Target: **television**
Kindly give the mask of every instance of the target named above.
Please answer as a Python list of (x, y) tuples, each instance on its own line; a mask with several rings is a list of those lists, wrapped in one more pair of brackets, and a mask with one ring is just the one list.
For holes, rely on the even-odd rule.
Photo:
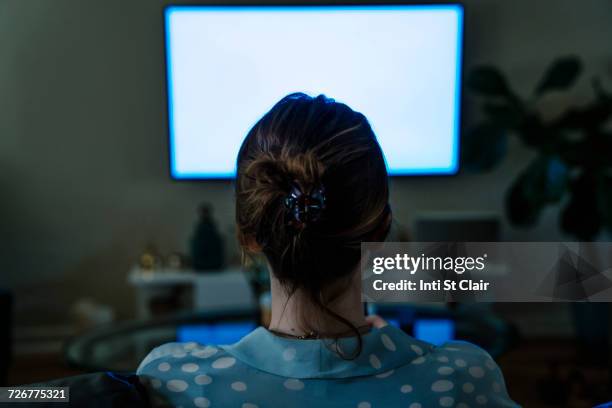
[(361, 112), (369, 119), (384, 153), (389, 174), (393, 176), (420, 175), (452, 175), (458, 171), (463, 12), (462, 5), (445, 3), (425, 5), (301, 5), (289, 6), (267, 5), (172, 5), (164, 8), (170, 173), (174, 179), (225, 179), (234, 177), (238, 150), (249, 129), (281, 98), (293, 92), (303, 92), (313, 96), (324, 94)]

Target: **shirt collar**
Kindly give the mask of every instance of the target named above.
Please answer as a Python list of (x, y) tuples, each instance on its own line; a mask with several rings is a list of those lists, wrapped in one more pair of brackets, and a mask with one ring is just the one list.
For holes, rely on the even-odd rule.
[[(357, 358), (349, 360), (343, 358), (335, 349), (334, 342), (330, 340), (303, 340), (286, 338), (275, 335), (263, 327), (259, 327), (237, 343), (223, 347), (227, 352), (244, 363), (262, 371), (281, 376), (300, 379), (315, 378), (343, 378), (372, 375), (383, 375), (396, 368), (412, 362), (418, 363), (422, 356), (431, 351), (432, 346), (411, 337), (396, 327), (389, 325), (379, 329), (373, 328), (370, 332), (362, 336), (363, 342), (362, 351)], [(352, 337), (338, 340), (338, 346), (349, 354), (357, 345), (357, 339)]]

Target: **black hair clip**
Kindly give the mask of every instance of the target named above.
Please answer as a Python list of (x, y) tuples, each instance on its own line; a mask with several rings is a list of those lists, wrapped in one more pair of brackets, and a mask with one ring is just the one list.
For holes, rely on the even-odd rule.
[(289, 211), (292, 218), (289, 224), (299, 229), (303, 229), (306, 225), (319, 220), (322, 212), (325, 208), (326, 204), (326, 198), (323, 186), (313, 188), (310, 192), (306, 193), (302, 190), (300, 186), (294, 183), (288, 195), (285, 199), (285, 205)]

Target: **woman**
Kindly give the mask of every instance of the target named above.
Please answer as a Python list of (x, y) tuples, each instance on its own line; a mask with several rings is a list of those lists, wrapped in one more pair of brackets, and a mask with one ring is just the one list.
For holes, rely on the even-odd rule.
[(516, 406), (508, 397), (500, 370), (486, 352), (469, 343), (455, 342), (438, 347), (415, 339), (378, 318), (365, 318), (362, 307), (359, 268), (361, 242), (385, 240), (391, 221), (387, 173), (382, 151), (366, 118), (345, 105), (322, 96), (312, 98), (303, 94), (291, 94), (280, 101), (258, 121), (248, 134), (238, 154), (236, 189), (236, 217), (239, 241), (246, 254), (266, 256), (271, 272), (272, 314), (270, 327), (257, 329), (236, 344), (227, 346), (204, 346), (196, 344), (168, 344), (155, 349), (141, 364), (138, 371), (158, 400), (175, 406), (260, 408), (267, 407), (475, 407), (479, 406), (498, 407)]

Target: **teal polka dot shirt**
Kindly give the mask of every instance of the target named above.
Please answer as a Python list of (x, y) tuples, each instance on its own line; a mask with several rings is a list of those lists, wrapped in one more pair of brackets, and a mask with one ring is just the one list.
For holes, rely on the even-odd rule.
[(443, 407), (518, 407), (508, 396), (502, 374), (496, 364), (488, 354), (477, 346), (464, 342), (450, 342), (438, 347), (412, 338), (399, 329), (389, 325), (364, 335), (362, 351), (357, 358), (349, 360), (342, 358), (338, 350), (345, 351), (345, 355), (356, 347), (356, 338), (343, 339), (335, 343), (328, 340), (302, 340), (279, 337), (260, 327), (235, 344), (227, 346), (215, 346), (192, 343), (170, 343), (154, 349), (139, 365), (138, 374), (150, 393), (154, 405), (180, 407), (227, 407), (250, 408), (279, 407), (327, 407), (366, 408), (393, 407), (418, 408)]

